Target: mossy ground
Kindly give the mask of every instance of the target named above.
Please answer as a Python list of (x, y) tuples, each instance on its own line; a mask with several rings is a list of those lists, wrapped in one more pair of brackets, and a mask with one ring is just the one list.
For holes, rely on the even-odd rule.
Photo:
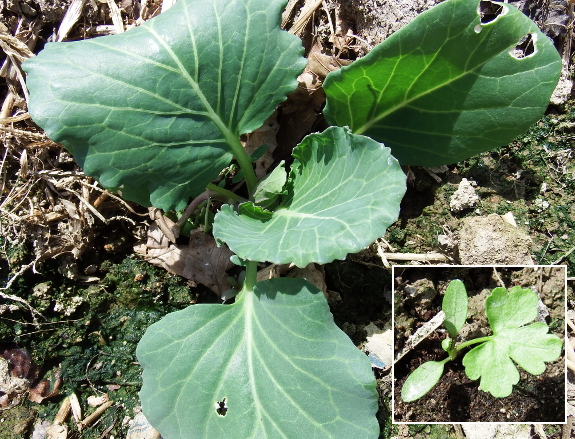
[[(168, 313), (196, 303), (218, 302), (217, 296), (201, 287), (191, 287), (185, 279), (155, 267), (127, 253), (124, 259), (100, 261), (96, 274), (102, 278), (98, 284), (88, 285), (63, 277), (59, 272), (59, 260), (48, 261), (42, 265), (41, 274), (27, 273), (17, 279), (9, 291), (25, 300), (42, 314), (38, 327), (34, 325), (28, 310), (23, 307), (18, 311), (0, 316), (0, 336), (5, 348), (17, 346), (30, 352), (43, 375), (50, 378), (58, 368), (64, 381), (59, 396), (52, 397), (39, 404), (23, 399), (17, 410), (10, 410), (0, 413), (5, 434), (0, 434), (2, 438), (27, 438), (36, 419), (52, 421), (64, 397), (73, 393), (77, 395), (85, 413), (95, 410), (86, 405), (87, 397), (107, 393), (116, 404), (107, 410), (99, 423), (83, 431), (81, 437), (87, 439), (96, 439), (106, 432), (107, 436), (125, 437), (130, 419), (139, 405), (138, 392), (141, 386), (141, 369), (135, 356), (136, 346), (147, 327)], [(326, 265), (328, 289), (339, 292), (339, 299), (331, 306), (336, 322), (359, 346), (366, 337), (362, 327), (373, 321), (381, 322), (390, 320), (391, 307), (380, 292), (391, 283), (390, 273), (382, 268), (350, 261), (341, 261)], [(381, 396), (379, 417), (387, 438), (391, 427), (389, 412), (389, 390), (380, 385)], [(61, 303), (64, 309), (70, 303), (74, 309), (67, 317), (54, 311), (55, 303)], [(24, 252), (19, 263), (27, 263), (30, 255)], [(73, 302), (74, 297), (82, 298), (79, 305)], [(69, 426), (73, 432), (75, 427), (69, 418)], [(23, 419), (27, 419), (27, 424), (22, 427)]]
[[(512, 213), (519, 227), (527, 232), (534, 242), (532, 253), (537, 264), (568, 264), (570, 277), (575, 275), (575, 163), (572, 147), (575, 141), (575, 101), (570, 101), (564, 107), (551, 110), (526, 133), (507, 146), (471, 158), (461, 163), (449, 166), (449, 172), (438, 175), (443, 180), (440, 184), (422, 169), (412, 169), (416, 178), (408, 187), (408, 192), (403, 202), (399, 221), (389, 228), (386, 237), (387, 241), (401, 252), (422, 253), (441, 250), (437, 236), (457, 230), (459, 219), (469, 216)], [(450, 212), (449, 201), (462, 178), (475, 181), (480, 199), (476, 206), (458, 213)]]
[[(201, 289), (191, 289), (186, 280), (142, 261), (128, 256), (118, 263), (103, 260), (99, 268), (102, 279), (97, 285), (85, 285), (63, 277), (58, 273), (56, 261), (43, 264), (41, 275), (26, 274), (18, 279), (11, 291), (25, 300), (42, 314), (37, 326), (33, 323), (29, 312), (23, 308), (8, 315), (0, 316), (0, 336), (5, 348), (16, 346), (27, 349), (44, 374), (52, 375), (59, 368), (63, 382), (60, 394), (39, 404), (24, 400), (22, 409), (31, 410), (38, 418), (52, 421), (64, 396), (76, 393), (85, 412), (91, 409), (84, 404), (88, 396), (107, 393), (116, 404), (108, 410), (100, 423), (82, 434), (83, 438), (99, 438), (105, 430), (116, 437), (124, 437), (128, 426), (124, 418), (134, 418), (134, 408), (139, 405), (138, 392), (141, 385), (141, 369), (135, 357), (136, 346), (147, 327), (168, 313), (185, 307), (193, 303), (214, 301), (214, 295)], [(64, 302), (71, 297), (82, 297), (82, 303), (67, 317), (53, 311), (56, 301)], [(0, 414), (4, 420), (12, 410)], [(14, 437), (27, 437), (23, 433)]]

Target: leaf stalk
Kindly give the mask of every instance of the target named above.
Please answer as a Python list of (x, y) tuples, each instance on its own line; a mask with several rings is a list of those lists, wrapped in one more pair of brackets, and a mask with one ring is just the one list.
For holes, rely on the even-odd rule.
[(232, 152), (244, 174), (245, 179), (248, 191), (249, 199), (251, 200), (257, 186), (258, 181), (253, 168), (251, 159), (244, 149), (241, 143), (238, 138), (231, 138), (226, 135), (226, 139), (231, 147)]
[(257, 261), (247, 261), (246, 266), (246, 274), (242, 291), (253, 291), (254, 288), (257, 281)]
[[(461, 350), (468, 346), (475, 344), (486, 342), (492, 339), (493, 339), (494, 336), (485, 336), (487, 337), (482, 337), (467, 341), (462, 343), (454, 348), (453, 353), (453, 360), (458, 355)], [(450, 354), (450, 358), (452, 356), (451, 352)]]

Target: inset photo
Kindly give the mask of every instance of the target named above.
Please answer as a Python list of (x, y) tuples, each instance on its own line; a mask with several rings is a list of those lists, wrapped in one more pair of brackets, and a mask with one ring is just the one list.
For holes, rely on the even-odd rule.
[(397, 266), (393, 268), (394, 290), (393, 317), (394, 340), (393, 391), (393, 423), (461, 423), (465, 422), (566, 423), (566, 392), (565, 331), (567, 266), (527, 266)]

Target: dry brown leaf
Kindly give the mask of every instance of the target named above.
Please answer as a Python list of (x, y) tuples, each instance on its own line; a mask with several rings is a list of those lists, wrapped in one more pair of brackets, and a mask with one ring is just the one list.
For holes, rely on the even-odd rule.
[(294, 267), (287, 275), (287, 277), (304, 279), (315, 286), (322, 291), (328, 299), (327, 289), (323, 267), (323, 266), (313, 263), (309, 263), (306, 267), (302, 268)]
[(343, 66), (351, 65), (351, 60), (343, 59), (339, 59), (333, 56), (324, 54), (314, 49), (317, 46), (314, 46), (308, 57), (308, 61), (307, 70), (316, 75), (323, 81), (330, 72), (340, 69)]
[(144, 246), (135, 247), (136, 252), (145, 256), (150, 263), (163, 268), (172, 273), (179, 275), (196, 283), (206, 286), (219, 296), (230, 288), (225, 271), (233, 266), (229, 258), (234, 254), (225, 246), (217, 247), (214, 239), (202, 231), (194, 229), (190, 234), (190, 241), (188, 246), (172, 245), (155, 223), (150, 226), (148, 233), (148, 243)]
[(9, 366), (10, 376), (17, 378), (24, 378), (32, 382), (38, 377), (39, 371), (30, 354), (26, 350), (18, 348), (7, 349), (0, 353), (0, 354), (6, 361)]
[(313, 46), (308, 59), (308, 65), (303, 73), (298, 76), (298, 87), (288, 97), (281, 107), (281, 111), (278, 121), (280, 126), (277, 134), (278, 146), (274, 154), (275, 160), (286, 159), (290, 157), (293, 149), (308, 133), (317, 131), (319, 120), (326, 98), (322, 87), (323, 77), (311, 70), (312, 68), (319, 71), (324, 68), (321, 64), (312, 62), (312, 58), (316, 59), (311, 53), (321, 55), (319, 46)]
[(279, 126), (277, 119), (277, 112), (274, 112), (264, 123), (262, 126), (251, 133), (247, 136), (247, 140), (244, 145), (244, 149), (248, 155), (252, 154), (262, 145), (267, 144), (267, 148), (265, 152), (255, 163), (255, 171), (257, 179), (260, 180), (266, 176), (268, 170), (274, 162), (273, 153), (277, 146), (277, 141), (276, 137)]
[(42, 403), (45, 399), (50, 398), (56, 396), (60, 394), (60, 388), (62, 384), (62, 379), (60, 375), (60, 371), (58, 368), (54, 373), (54, 380), (53, 384), (50, 380), (44, 380), (39, 383), (35, 386), (29, 389), (29, 394), (28, 399), (33, 402)]

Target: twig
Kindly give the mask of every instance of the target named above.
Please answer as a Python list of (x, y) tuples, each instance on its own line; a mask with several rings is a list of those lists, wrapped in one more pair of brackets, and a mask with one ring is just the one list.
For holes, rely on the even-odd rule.
[(456, 437), (458, 439), (465, 439), (465, 435), (462, 428), (460, 424), (452, 424), (453, 427), (455, 431)]
[(123, 33), (124, 31), (124, 26), (120, 10), (118, 6), (114, 0), (107, 0), (107, 3), (110, 10), (110, 14), (112, 18), (112, 22), (113, 22), (116, 34)]
[(136, 215), (145, 217), (149, 215), (149, 212), (143, 213), (139, 213), (134, 210), (127, 202), (118, 196), (110, 192), (106, 189), (101, 188), (96, 185), (90, 184), (80, 179), (80, 183), (85, 186), (87, 186), (94, 189), (107, 194), (107, 196), (114, 199), (124, 205), (124, 207), (132, 213)]
[(572, 253), (575, 251), (575, 247), (573, 247), (562, 256), (550, 265), (557, 265), (566, 258)]
[(100, 406), (91, 414), (78, 424), (78, 430), (80, 431), (90, 425), (100, 417), (108, 408), (114, 404), (114, 401), (108, 401)]
[[(29, 119), (30, 117), (29, 113), (25, 113), (17, 116), (9, 117), (4, 117), (0, 118), (0, 124), (4, 124), (13, 123), (24, 120)], [(12, 94), (9, 96), (13, 96)]]
[(315, 11), (322, 4), (322, 0), (316, 0), (315, 2), (307, 1), (301, 11), (300, 15), (298, 19), (288, 31), (289, 33), (294, 34), (299, 36)]
[(282, 17), (281, 28), (285, 30), (288, 23), (290, 19), (294, 9), (298, 1), (299, 0), (288, 0), (288, 2), (284, 9), (284, 12), (282, 12)]
[[(7, 300), (10, 300), (21, 303), (27, 307), (30, 311), (35, 325), (38, 326), (36, 316), (44, 317), (40, 313), (33, 308), (27, 301), (17, 296), (0, 292), (0, 297)], [(0, 288), (0, 290), (6, 290), (10, 289), (15, 280), (36, 263), (36, 259), (34, 261), (26, 265), (21, 266), (18, 272), (10, 279), (8, 281), (5, 286)]]
[(505, 288), (505, 284), (502, 280), (498, 273), (496, 268), (494, 266), (493, 270), (493, 274), (496, 280), (499, 284), (500, 286)]
[(11, 133), (20, 135), (27, 136), (38, 139), (39, 140), (45, 140), (47, 139), (46, 135), (42, 134), (33, 133), (28, 131), (11, 128), (4, 126), (0, 126), (0, 131), (3, 131)]
[(109, 223), (108, 222), (106, 218), (93, 206), (85, 199), (78, 193), (74, 191), (67, 188), (63, 188), (64, 190), (77, 196), (80, 202), (84, 205), (97, 217), (105, 224)]
[(377, 252), (380, 257), (381, 260), (384, 267), (389, 268), (391, 267), (391, 265), (388, 260), (379, 243), (378, 242), (377, 248)]
[(85, 0), (73, 0), (68, 7), (58, 29), (56, 39), (57, 42), (61, 42), (65, 39), (72, 28), (76, 23), (80, 17), (84, 6)]
[(547, 436), (543, 428), (543, 425), (541, 424), (535, 424), (533, 425), (535, 434), (536, 434), (542, 439), (547, 439)]
[(328, 6), (325, 0), (322, 0), (322, 4), (327, 16), (327, 19), (330, 29), (331, 36), (335, 37), (335, 30), (329, 11)]
[[(8, 152), (9, 148), (9, 145), (5, 145), (5, 148), (4, 155), (0, 163), (0, 175), (2, 179), (2, 182), (0, 188), (0, 193), (4, 194), (4, 191), (7, 175), (4, 171), (4, 165), (5, 165)], [(1, 206), (5, 203), (0, 203)]]
[(15, 95), (9, 91), (6, 97), (3, 102), (2, 106), (0, 110), (0, 124), (12, 123), (6, 120), (11, 119), (9, 116), (12, 112), (15, 101)]
[(440, 311), (429, 321), (425, 323), (407, 340), (403, 349), (400, 353), (398, 353), (393, 362), (396, 363), (417, 345), (442, 324), (445, 319), (445, 315), (444, 311)]
[(54, 425), (61, 425), (65, 420), (69, 414), (71, 409), (70, 397), (66, 397), (62, 402), (62, 403), (54, 419), (53, 424)]

